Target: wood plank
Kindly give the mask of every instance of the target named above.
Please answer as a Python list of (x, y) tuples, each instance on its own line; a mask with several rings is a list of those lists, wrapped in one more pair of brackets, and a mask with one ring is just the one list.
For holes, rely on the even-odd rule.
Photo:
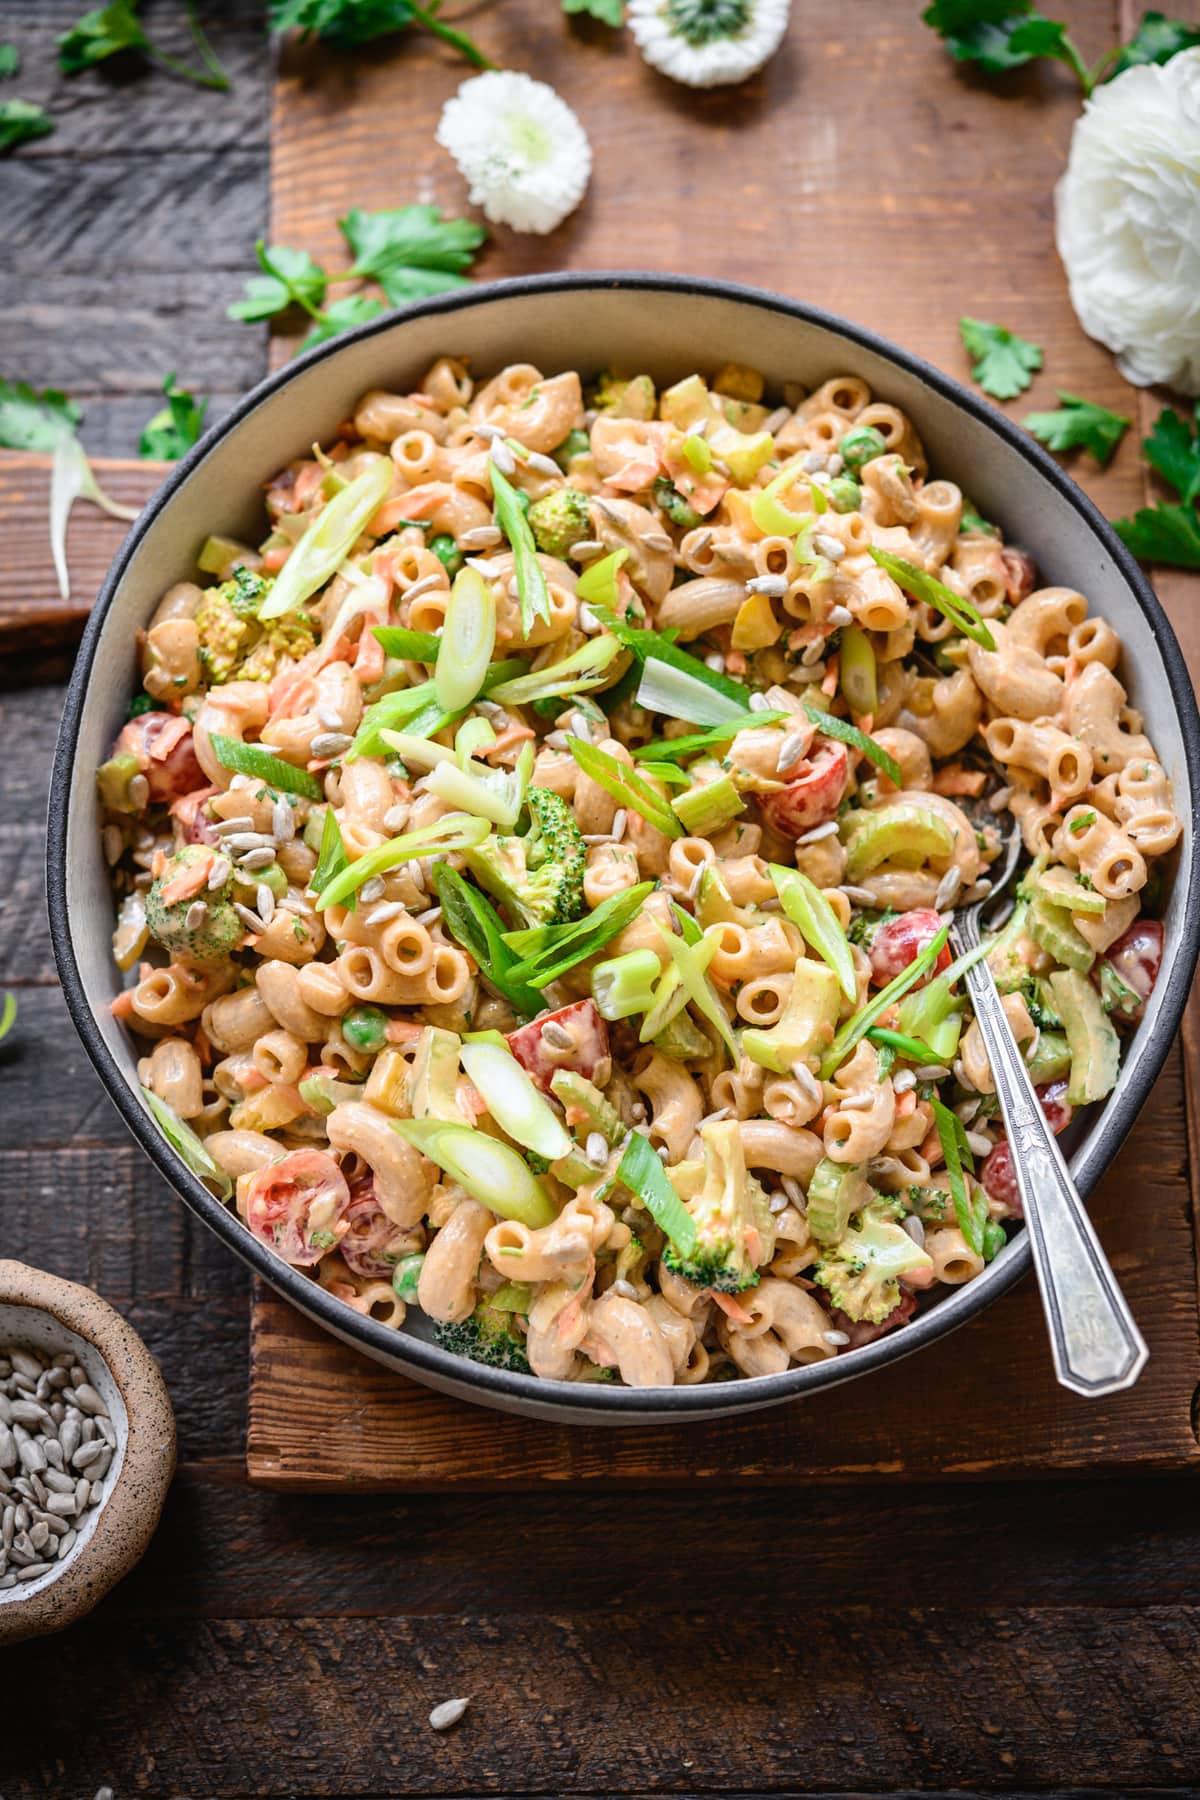
[[(336, 1489), (349, 1482), (396, 1493), (427, 1488), (656, 1483), (793, 1483), (854, 1478), (905, 1480), (1190, 1467), (1200, 1464), (1190, 1416), (1200, 1373), (1181, 1067), (1174, 1053), (1137, 1128), (1093, 1199), (1092, 1216), (1152, 1351), (1149, 1365), (1134, 1392), (1102, 1403), (1082, 1401), (1059, 1388), (1053, 1378), (1037, 1292), (1031, 1280), (951, 1338), (904, 1362), (873, 1373), (868, 1388), (833, 1389), (787, 1408), (736, 1419), (644, 1431), (556, 1426), (477, 1411), (418, 1387), (344, 1348), (259, 1285), (255, 1289), (247, 1465), (251, 1479), (278, 1489)], [(325, 1427), (312, 1432), (314, 1407)]]
[[(871, 1790), (886, 1769), (889, 1790), (1096, 1788), (1112, 1796), (1145, 1787), (1183, 1788), (1200, 1758), (1200, 1608), (990, 1607), (959, 1613), (928, 1605), (903, 1611), (865, 1604), (816, 1613), (803, 1605), (787, 1577), (802, 1566), (794, 1555), (775, 1602), (752, 1613), (700, 1604), (684, 1613), (648, 1613), (623, 1593), (617, 1609), (559, 1615), (470, 1611), (466, 1615), (266, 1621), (188, 1619), (111, 1627), (112, 1602), (63, 1637), (25, 1645), (8, 1672), (7, 1704), (24, 1727), (6, 1747), (6, 1796), (90, 1793), (100, 1777), (119, 1791), (228, 1795), (613, 1795), (701, 1789), (729, 1794)], [(427, 1724), (429, 1708), (454, 1694), (473, 1695), (472, 1709), (454, 1731), (439, 1736)]]
[[(0, 514), (5, 520), (5, 566), (0, 588), (0, 652), (22, 650), (76, 638), (130, 526), (82, 502), (73, 509), (67, 543), (71, 598), (63, 601), (52, 566), (48, 530), (51, 457), (0, 450)], [(165, 477), (170, 465), (140, 461), (104, 461), (95, 466), (102, 485), (114, 500), (128, 506), (143, 506)]]

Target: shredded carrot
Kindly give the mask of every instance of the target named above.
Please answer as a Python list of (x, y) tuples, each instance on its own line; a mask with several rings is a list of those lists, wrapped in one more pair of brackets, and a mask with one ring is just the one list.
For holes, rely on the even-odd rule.
[(262, 568), (265, 573), (276, 574), (281, 571), (291, 551), (291, 544), (274, 547), (262, 552)]
[(897, 1097), (895, 1107), (895, 1118), (904, 1119), (914, 1112), (917, 1105), (915, 1089), (910, 1089)]
[(151, 760), (157, 762), (165, 762), (176, 747), (190, 732), (190, 725), (182, 717), (176, 717), (172, 722), (155, 734), (153, 742), (147, 745), (147, 752)]
[(369, 685), (379, 680), (384, 672), (385, 657), (383, 647), (374, 636), (373, 628), (384, 621), (375, 614), (366, 614), (363, 618), (363, 627), (353, 663), (355, 678), (363, 686)]
[(133, 1004), (134, 992), (131, 988), (122, 991), (110, 1002), (110, 1011), (113, 1017), (119, 1019), (126, 1019), (133, 1013)]
[(947, 797), (962, 796), (977, 796), (983, 789), (986, 777), (982, 770), (971, 770), (955, 765), (937, 771), (933, 778), (932, 791)]
[(292, 496), (295, 512), (306, 511), (309, 502), (315, 498), (324, 478), (325, 471), (319, 462), (313, 461), (304, 464), (297, 472), (292, 488)]
[(820, 685), (822, 691), (827, 697), (831, 697), (836, 693), (838, 684), (839, 656), (835, 654), (829, 658), (826, 667), (826, 673)]
[(394, 529), (401, 519), (426, 519), (443, 503), (452, 497), (454, 490), (450, 483), (443, 481), (426, 483), (412, 488), (400, 495), (387, 499), (374, 515), (371, 522), (373, 531), (380, 536)]
[(399, 1044), (412, 1043), (421, 1036), (422, 1027), (412, 1021), (404, 1020), (391, 1020), (387, 1025), (385, 1035), (390, 1043)]
[(494, 743), (478, 752), (483, 760), (490, 761), (505, 750), (524, 740), (534, 738), (536, 734), (530, 727), (515, 724), (508, 727), (498, 735)]
[(706, 1291), (716, 1304), (732, 1322), (742, 1325), (749, 1325), (753, 1323), (753, 1315), (739, 1303), (736, 1297), (730, 1294), (711, 1289)]
[(152, 858), (150, 873), (156, 880), (161, 873), (166, 861), (165, 852), (160, 848), (156, 849)]
[[(214, 858), (211, 853), (188, 864), (165, 885), (161, 894), (163, 904), (169, 906), (190, 898), (205, 888)], [(155, 859), (156, 863), (162, 852), (157, 852)]]
[(725, 655), (725, 667), (727, 672), (734, 674), (745, 674), (747, 665), (745, 655), (740, 651), (732, 650)]

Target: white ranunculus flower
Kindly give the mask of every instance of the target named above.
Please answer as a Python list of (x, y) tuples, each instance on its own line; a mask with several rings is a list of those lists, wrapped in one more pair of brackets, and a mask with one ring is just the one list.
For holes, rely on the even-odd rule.
[(1115, 352), (1121, 372), (1136, 385), (1164, 384), (1189, 394), (1200, 393), (1200, 51), (1181, 52), (1165, 65), (1134, 66), (1095, 92), (1075, 127), (1067, 169), (1056, 192), (1057, 245), (1069, 279), (1072, 303), (1084, 329)]
[(468, 182), (470, 202), (480, 205), (489, 220), (510, 225), (514, 230), (543, 234), (550, 232), (580, 203), (589, 179), (592, 161), (589, 141), (576, 115), (550, 86), (519, 72), (491, 71), (465, 81), (445, 105), (436, 134), (438, 142), (450, 152)]
[(761, 67), (780, 46), (787, 29), (791, 0), (628, 0), (629, 27), (645, 60), (664, 74), (684, 84), (700, 88), (741, 82)]

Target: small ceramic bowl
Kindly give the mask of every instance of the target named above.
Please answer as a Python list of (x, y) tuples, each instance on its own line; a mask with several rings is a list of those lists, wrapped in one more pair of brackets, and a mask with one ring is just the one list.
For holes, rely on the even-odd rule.
[[(69, 1351), (103, 1401), (118, 1439), (101, 1502), (85, 1514), (72, 1550), (42, 1575), (0, 1592), (0, 1644), (58, 1631), (85, 1615), (139, 1561), (157, 1525), (175, 1464), (175, 1424), (170, 1400), (156, 1362), (137, 1334), (110, 1306), (90, 1290), (14, 1261), (0, 1261), (0, 1353), (11, 1345), (32, 1349), (48, 1359)], [(0, 1495), (0, 1509), (10, 1495)]]

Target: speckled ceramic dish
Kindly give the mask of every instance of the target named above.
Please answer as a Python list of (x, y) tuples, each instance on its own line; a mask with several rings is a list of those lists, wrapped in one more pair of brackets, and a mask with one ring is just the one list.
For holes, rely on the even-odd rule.
[(157, 1526), (175, 1463), (175, 1424), (169, 1396), (155, 1360), (136, 1333), (111, 1307), (90, 1290), (14, 1261), (0, 1261), (0, 1348), (14, 1343), (51, 1357), (70, 1350), (107, 1407), (118, 1441), (102, 1501), (86, 1515), (76, 1542), (64, 1560), (31, 1581), (0, 1592), (0, 1644), (58, 1631), (85, 1615), (138, 1562)]
[(1010, 1287), (1030, 1266), (1028, 1239), (1018, 1232), (986, 1271), (878, 1342), (826, 1361), (762, 1378), (653, 1390), (544, 1381), (459, 1360), (428, 1341), (415, 1309), (401, 1334), (355, 1312), (274, 1255), (184, 1167), (157, 1132), (136, 1091), (135, 1051), (109, 1010), (121, 980), (111, 958), (112, 905), (99, 838), (94, 771), (108, 753), (137, 683), (135, 639), (168, 584), (193, 576), (196, 550), (210, 531), (256, 540), (264, 527), (258, 490), (285, 463), (331, 435), (369, 387), (409, 389), (439, 354), (465, 355), (480, 372), (531, 359), (545, 371), (645, 370), (661, 383), (731, 360), (753, 363), (777, 393), (785, 380), (813, 387), (834, 374), (860, 374), (878, 397), (906, 409), (922, 436), (933, 470), (966, 484), (976, 505), (1036, 558), (1044, 582), (1077, 585), (1120, 634), (1124, 648), (1123, 676), (1171, 779), (1184, 827), (1165, 910), (1166, 943), (1160, 978), (1110, 1099), (1092, 1111), (1073, 1143), (1072, 1170), (1084, 1194), (1093, 1187), (1135, 1119), (1162, 1065), (1181, 1016), (1200, 937), (1200, 869), (1193, 815), (1200, 784), (1200, 727), (1190, 681), (1174, 635), (1145, 577), (1091, 502), (1036, 442), (977, 395), (902, 350), (861, 328), (779, 296), (686, 276), (586, 273), (532, 277), (473, 287), (383, 317), (303, 356), (256, 388), (191, 452), (142, 515), (119, 555), (94, 611), (77, 663), (57, 755), (50, 811), (49, 896), (56, 955), (74, 1021), (113, 1099), (142, 1145), (196, 1213), (269, 1283), (333, 1334), (419, 1381), (477, 1403), (565, 1422), (645, 1424), (749, 1411), (863, 1374), (911, 1353), (965, 1322)]

